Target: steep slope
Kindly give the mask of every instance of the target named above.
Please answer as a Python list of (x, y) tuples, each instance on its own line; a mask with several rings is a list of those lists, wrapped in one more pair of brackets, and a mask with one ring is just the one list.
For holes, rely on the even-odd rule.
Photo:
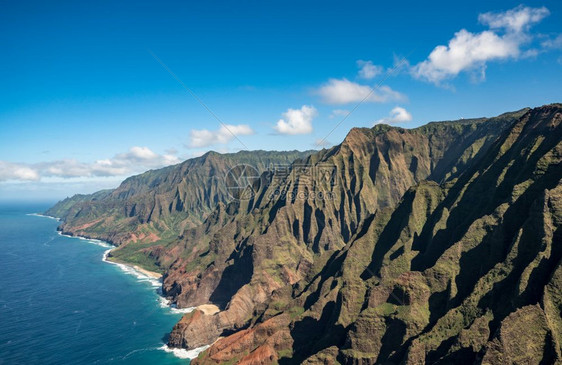
[(282, 152), (270, 151), (243, 151), (232, 154), (220, 154), (212, 151), (198, 158), (190, 159), (180, 164), (146, 172), (126, 179), (118, 188), (89, 195), (79, 195), (63, 200), (50, 209), (45, 214), (63, 219), (60, 229), (66, 234), (77, 235), (109, 241), (121, 247), (113, 251), (112, 255), (120, 260), (141, 265), (149, 269), (158, 270), (166, 269), (156, 265), (154, 260), (144, 254), (144, 249), (154, 245), (175, 242), (184, 229), (199, 225), (219, 203), (225, 203), (231, 199), (224, 179), (231, 167), (247, 163), (260, 171), (266, 171), (270, 165), (289, 164), (296, 159), (308, 156), (312, 151), (301, 152), (297, 151)]
[[(184, 317), (173, 330), (168, 343), (172, 346), (193, 348), (212, 342), (220, 336), (248, 326), (255, 312), (269, 300), (271, 293), (298, 282), (310, 280), (322, 270), (334, 253), (339, 252), (360, 232), (361, 225), (372, 218), (377, 211), (394, 207), (409, 187), (427, 178), (443, 181), (454, 177), (481, 157), (500, 134), (525, 112), (521, 111), (486, 120), (436, 123), (410, 130), (380, 125), (370, 129), (353, 129), (340, 146), (322, 151), (294, 164), (290, 174), (283, 178), (275, 174), (265, 174), (260, 188), (252, 199), (219, 206), (203, 225), (186, 231), (183, 242), (151, 254), (161, 260), (172, 263), (164, 279), (163, 292), (180, 306), (193, 306), (210, 302), (219, 305), (223, 311), (213, 317), (194, 313)], [(328, 179), (318, 171), (326, 169), (331, 172)]]
[[(332, 251), (317, 271), (311, 270), (299, 280), (280, 284), (262, 305), (255, 306), (244, 327), (218, 340), (193, 363), (243, 362), (248, 363), (436, 363), (497, 364), (562, 363), (562, 183), (562, 105), (551, 105), (531, 110), (514, 123), (477, 158), (465, 161), (464, 168), (458, 168), (458, 157), (452, 157), (438, 177), (435, 169), (425, 176), (440, 182), (420, 181), (406, 191), (396, 206), (380, 204), (362, 219), (343, 248)], [(175, 331), (187, 331), (201, 322), (193, 315), (182, 320)], [(230, 313), (228, 309), (212, 318)], [(443, 166), (443, 158), (433, 166)]]
[[(499, 137), (512, 128), (528, 110), (521, 110), (494, 118), (432, 123), (414, 130), (378, 125), (373, 128), (352, 129), (341, 145), (312, 154), (301, 154), (255, 159), (247, 152), (231, 155), (209, 154), (173, 167), (149, 172), (127, 180), (118, 189), (89, 196), (79, 196), (60, 203), (49, 212), (64, 219), (60, 228), (69, 233), (110, 240), (119, 245), (114, 258), (164, 272), (163, 293), (180, 308), (209, 303), (217, 304), (222, 310), (217, 314), (207, 315), (198, 310), (184, 316), (169, 336), (169, 346), (193, 348), (211, 343), (222, 336), (202, 357), (203, 362), (247, 360), (264, 362), (327, 361), (372, 362), (398, 356), (394, 351), (410, 351), (410, 344), (401, 343), (404, 321), (416, 340), (431, 320), (439, 317), (444, 294), (431, 292), (423, 283), (426, 269), (414, 269), (414, 265), (428, 265), (425, 260), (442, 257), (429, 246), (425, 250), (411, 248), (413, 238), (441, 231), (443, 222), (432, 216), (449, 198), (449, 190), (460, 189), (464, 178), (486, 162)], [(240, 163), (247, 163), (264, 172), (251, 188), (254, 193), (237, 200), (231, 200), (222, 180), (213, 179)], [(437, 311), (433, 315), (420, 311), (408, 318), (406, 309), (400, 309), (402, 317), (394, 318), (395, 307), (408, 307), (387, 302), (387, 298), (406, 296), (406, 288), (397, 288), (394, 281), (410, 270), (415, 273), (401, 281), (404, 286), (422, 290), (411, 298), (422, 303), (430, 298)], [(424, 226), (432, 219), (437, 219), (433, 229)], [(280, 169), (266, 170), (271, 163), (281, 165)], [(297, 159), (288, 169), (283, 163)], [(553, 293), (554, 309), (558, 299)], [(496, 347), (506, 346), (502, 341)]]

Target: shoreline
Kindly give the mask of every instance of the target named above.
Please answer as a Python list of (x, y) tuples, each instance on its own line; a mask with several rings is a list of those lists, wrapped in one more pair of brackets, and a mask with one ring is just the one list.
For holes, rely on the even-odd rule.
[(42, 217), (55, 220), (60, 222), (62, 220), (59, 218), (42, 214), (38, 213), (28, 213), (25, 215), (32, 216)]
[[(213, 315), (221, 311), (215, 304), (203, 304), (195, 307), (179, 308), (167, 298), (162, 295), (162, 284), (163, 274), (145, 269), (137, 265), (116, 261), (109, 260), (109, 252), (119, 247), (106, 241), (75, 235), (66, 234), (57, 229), (57, 234), (64, 237), (79, 239), (108, 249), (103, 253), (102, 262), (119, 266), (124, 273), (133, 275), (140, 279), (144, 279), (150, 281), (153, 287), (159, 288), (156, 290), (161, 308), (168, 308), (172, 313), (185, 315), (197, 309), (202, 311), (205, 315)], [(166, 344), (158, 348), (172, 354), (176, 357), (182, 359), (194, 359), (202, 352), (212, 345), (205, 345), (194, 349), (188, 350), (184, 348), (180, 348), (170, 347)], [(37, 213), (30, 213), (26, 215), (41, 217), (55, 220), (61, 222), (60, 218), (50, 216)]]
[[(111, 250), (106, 251), (103, 257), (103, 261), (116, 264), (124, 265), (141, 273), (151, 278), (156, 279), (160, 279), (164, 276), (160, 273), (143, 268), (137, 265), (115, 260), (108, 260), (108, 254), (114, 249), (118, 247), (112, 243), (98, 239), (91, 238), (77, 235), (63, 233), (63, 232), (57, 229), (57, 233), (62, 236), (84, 240), (89, 241), (93, 243), (102, 245), (105, 247), (111, 247)], [(55, 220), (60, 222), (62, 219), (55, 217), (38, 213), (28, 213), (27, 215), (33, 216), (42, 217)]]
[(163, 277), (163, 275), (157, 272), (150, 271), (142, 268), (136, 265), (134, 265), (133, 268), (138, 271), (141, 272), (146, 275), (155, 279), (162, 279)]
[[(164, 277), (162, 274), (157, 272), (148, 270), (141, 267), (137, 265), (126, 263), (121, 261), (115, 260), (109, 258), (109, 253), (117, 247), (113, 246), (112, 248), (104, 253), (103, 261), (108, 263), (127, 266), (127, 267), (136, 271), (148, 277), (153, 279), (160, 280)], [(70, 237), (76, 237), (75, 235)]]

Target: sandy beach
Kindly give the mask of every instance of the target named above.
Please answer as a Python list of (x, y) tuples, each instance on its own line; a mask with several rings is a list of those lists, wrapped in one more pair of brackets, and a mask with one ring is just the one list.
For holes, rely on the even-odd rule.
[(110, 252), (116, 248), (114, 247), (109, 250), (105, 252), (104, 256), (103, 261), (110, 263), (126, 266), (151, 278), (157, 279), (161, 279), (163, 275), (157, 272), (151, 271), (143, 268), (137, 265), (133, 265), (128, 263), (117, 260), (110, 256), (109, 257)]
[(204, 314), (208, 315), (212, 315), (216, 313), (220, 312), (220, 310), (216, 305), (212, 304), (203, 304), (205, 305), (200, 305), (196, 307), (197, 309), (202, 311)]
[[(152, 278), (158, 279), (162, 278), (162, 274), (144, 269), (136, 265), (133, 265), (132, 267), (143, 274)], [(125, 265), (127, 265), (126, 263)]]

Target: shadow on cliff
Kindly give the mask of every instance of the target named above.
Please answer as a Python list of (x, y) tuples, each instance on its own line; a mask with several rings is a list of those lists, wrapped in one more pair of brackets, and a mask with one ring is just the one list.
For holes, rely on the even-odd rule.
[(302, 361), (320, 350), (333, 346), (341, 347), (345, 339), (345, 329), (341, 324), (336, 325), (334, 321), (338, 318), (339, 306), (333, 300), (324, 306), (321, 316), (318, 320), (311, 317), (306, 317), (291, 326), (291, 336), (293, 339), (293, 356), (291, 359), (283, 358), (279, 360), (279, 365), (303, 363)]
[(221, 276), (219, 283), (209, 298), (211, 302), (217, 305), (223, 310), (231, 299), (241, 287), (249, 283), (253, 274), (253, 263), (252, 256), (253, 246), (247, 246), (235, 256), (234, 254), (228, 259), (233, 261), (230, 265), (225, 268)]

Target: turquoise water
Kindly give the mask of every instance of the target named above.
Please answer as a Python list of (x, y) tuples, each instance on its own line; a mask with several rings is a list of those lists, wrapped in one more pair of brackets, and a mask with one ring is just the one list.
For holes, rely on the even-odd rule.
[(0, 205), (0, 364), (122, 364), (188, 364), (190, 360), (178, 358), (163, 349), (167, 334), (182, 315), (161, 304), (155, 283), (123, 271), (119, 266), (102, 262), (103, 254), (108, 248), (101, 243), (95, 244), (86, 240), (61, 236), (56, 231), (58, 221), (26, 214), (43, 211), (48, 206), (30, 205)]

